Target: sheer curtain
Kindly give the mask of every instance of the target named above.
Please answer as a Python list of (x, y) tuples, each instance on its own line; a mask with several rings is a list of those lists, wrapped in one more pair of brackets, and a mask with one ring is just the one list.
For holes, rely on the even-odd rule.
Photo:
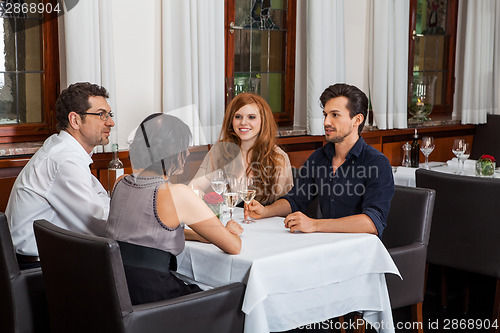
[[(62, 55), (66, 70), (61, 72), (66, 74), (66, 85), (78, 82), (86, 81), (101, 85), (106, 88), (111, 98), (107, 100), (116, 115), (115, 87), (114, 55), (111, 1), (103, 0), (87, 0), (80, 2), (63, 16), (64, 28), (61, 36), (63, 45)], [(117, 129), (111, 130), (110, 144), (104, 147), (99, 146), (95, 148), (94, 152), (111, 151), (111, 144), (117, 142)], [(62, 85), (62, 89), (67, 87)]]
[[(306, 125), (308, 135), (324, 135), (322, 110), (320, 106), (319, 98), (324, 89), (333, 84), (345, 82), (345, 52), (344, 29), (344, 0), (308, 0), (306, 1), (298, 1), (297, 8), (297, 33), (296, 56), (296, 68), (301, 70), (296, 72), (295, 93), (295, 113), (294, 124), (299, 125)], [(301, 30), (305, 30), (305, 34), (300, 34)]]
[(463, 124), (475, 124), (486, 123), (487, 113), (493, 113), (500, 114), (500, 3), (496, 0), (483, 0), (479, 1), (461, 0), (459, 4), (459, 13), (455, 76), (456, 74), (456, 86), (454, 98), (454, 115), (460, 116)]
[(379, 129), (407, 128), (407, 93), (408, 71), (408, 44), (409, 22), (409, 0), (370, 0), (369, 47), (368, 67), (369, 75), (369, 93), (373, 110), (374, 120)]
[(225, 93), (224, 80), (224, 0), (168, 0), (162, 2), (162, 30), (163, 94), (163, 112), (177, 116), (185, 122), (191, 129), (193, 133), (193, 145), (202, 145), (216, 142), (220, 131), (224, 112)]

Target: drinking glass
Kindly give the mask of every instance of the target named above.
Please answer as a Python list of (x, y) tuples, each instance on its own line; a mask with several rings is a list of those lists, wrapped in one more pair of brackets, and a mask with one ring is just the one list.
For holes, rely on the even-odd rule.
[(233, 211), (238, 201), (238, 193), (234, 192), (226, 192), (223, 194), (225, 203), (229, 210), (230, 214), (230, 220), (234, 219), (233, 218)]
[(420, 149), (423, 154), (425, 157), (425, 163), (424, 168), (429, 170), (429, 166), (428, 157), (433, 150), (434, 150), (435, 146), (433, 137), (423, 137)]
[(211, 184), (212, 188), (217, 194), (222, 195), (226, 187), (226, 184), (223, 170), (219, 169), (214, 171), (212, 176), (211, 179)]
[(461, 162), (461, 156), (465, 153), (466, 149), (466, 143), (464, 139), (455, 139), (452, 147), (452, 151), (457, 158), (458, 160), (458, 167), (457, 174), (462, 175), (464, 174)]
[[(240, 197), (245, 203), (247, 206), (253, 200), (256, 194), (256, 190), (254, 185), (253, 178), (249, 177), (245, 177), (240, 180), (240, 186), (239, 193)], [(248, 216), (245, 216), (243, 221), (241, 222), (247, 224), (256, 222), (254, 220)]]
[(463, 152), (460, 156), (456, 157), (458, 158), (460, 163), (461, 163), (461, 169), (462, 173), (460, 174), (464, 174), (465, 159), (466, 160), (469, 158), (470, 154), (471, 145), (470, 144), (465, 142), (463, 145)]
[(227, 179), (227, 186), (226, 190), (223, 195), (225, 203), (228, 208), (230, 212), (230, 219), (234, 218), (233, 217), (233, 211), (239, 200), (239, 195), (238, 193), (240, 186), (238, 178), (237, 178), (233, 176), (228, 176)]

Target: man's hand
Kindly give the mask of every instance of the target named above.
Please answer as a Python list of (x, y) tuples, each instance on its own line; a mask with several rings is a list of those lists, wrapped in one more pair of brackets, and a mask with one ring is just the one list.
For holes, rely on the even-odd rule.
[(243, 230), (242, 226), (233, 220), (231, 220), (227, 222), (226, 226), (225, 226), (228, 231), (238, 236), (243, 232)]
[(286, 216), (284, 223), (285, 228), (289, 228), (291, 232), (300, 231), (307, 233), (316, 232), (317, 230), (317, 220), (309, 218), (301, 212), (296, 212)]
[(252, 200), (249, 204), (245, 204), (244, 207), (244, 213), (246, 217), (249, 214), (251, 218), (259, 219), (268, 216), (265, 216), (265, 207), (257, 201), (256, 200)]

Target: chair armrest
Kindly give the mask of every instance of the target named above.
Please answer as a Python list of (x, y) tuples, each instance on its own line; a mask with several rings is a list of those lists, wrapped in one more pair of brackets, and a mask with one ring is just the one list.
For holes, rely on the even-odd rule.
[(387, 249), (398, 268), (401, 275), (402, 279), (393, 274), (386, 274), (386, 279), (391, 301), (391, 307), (394, 309), (423, 301), (424, 291), (425, 271), (427, 247), (421, 243), (414, 243), (409, 245)]
[(165, 332), (172, 328), (179, 332), (199, 332), (230, 333), (243, 332), (244, 315), (241, 310), (245, 288), (244, 283), (234, 283), (229, 285), (176, 298), (169, 300), (133, 306), (133, 312), (124, 316), (125, 332), (141, 333), (146, 332), (154, 333)]
[(21, 270), (19, 275), (12, 281), (16, 312), (18, 313), (22, 313), (16, 326), (20, 331), (29, 332), (49, 332), (49, 315), (42, 272), (40, 268), (33, 268), (35, 269)]

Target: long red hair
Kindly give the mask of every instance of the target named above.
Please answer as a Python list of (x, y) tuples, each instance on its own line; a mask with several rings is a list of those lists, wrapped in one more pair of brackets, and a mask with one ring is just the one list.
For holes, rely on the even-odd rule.
[(259, 134), (254, 144), (250, 149), (248, 153), (249, 159), (249, 165), (246, 171), (247, 175), (253, 174), (258, 189), (257, 200), (266, 202), (271, 194), (273, 187), (278, 181), (279, 171), (278, 166), (283, 166), (282, 156), (275, 152), (277, 127), (270, 106), (261, 96), (249, 92), (238, 94), (229, 104), (226, 109), (224, 117), (223, 124), (219, 139), (220, 142), (231, 142), (241, 146), (241, 140), (235, 132), (232, 125), (235, 113), (245, 105), (255, 104), (259, 110), (261, 121), (261, 126)]

